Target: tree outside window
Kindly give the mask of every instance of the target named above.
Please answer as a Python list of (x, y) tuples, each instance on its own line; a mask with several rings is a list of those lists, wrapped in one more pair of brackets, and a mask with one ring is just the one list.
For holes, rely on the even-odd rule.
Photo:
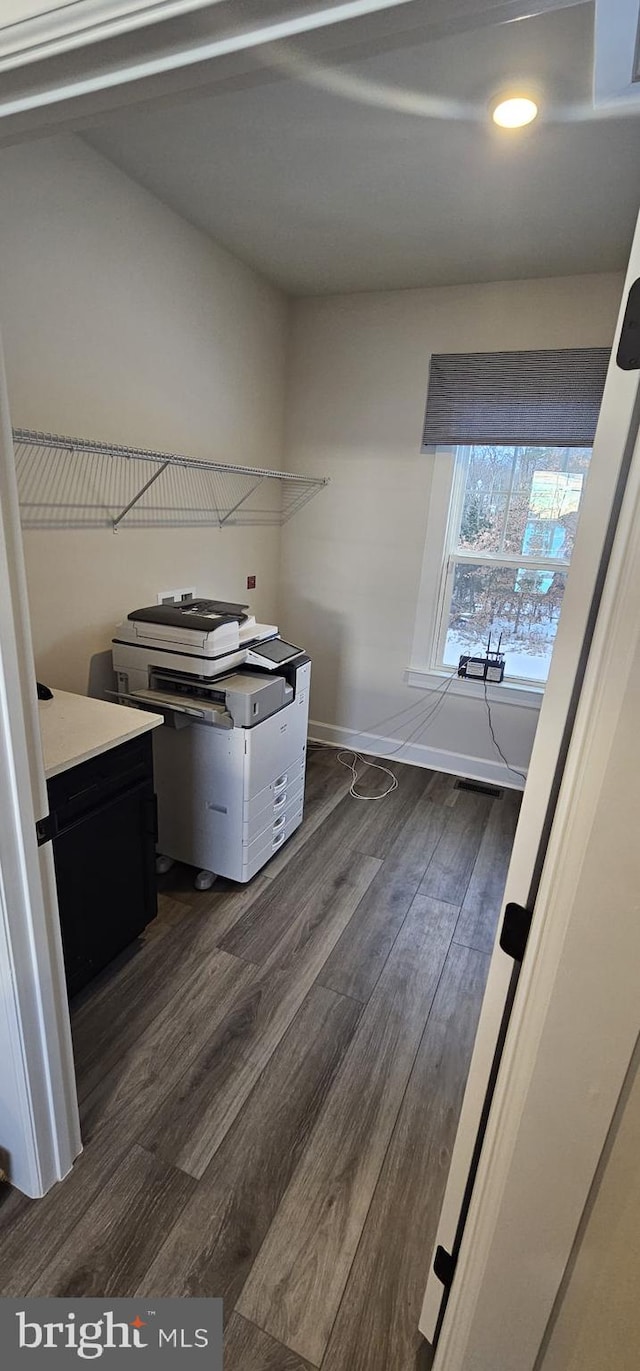
[(453, 502), (443, 588), (436, 664), (451, 669), (461, 654), (484, 652), (490, 632), (495, 646), (501, 633), (507, 677), (540, 683), (546, 680), (574, 543), (583, 489), (592, 449), (586, 448), (479, 445), (457, 449), (458, 476)]

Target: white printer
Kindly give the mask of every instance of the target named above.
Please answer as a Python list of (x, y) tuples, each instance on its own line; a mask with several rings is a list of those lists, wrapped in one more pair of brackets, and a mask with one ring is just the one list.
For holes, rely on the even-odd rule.
[(243, 883), (249, 880), (281, 846), (302, 821), (311, 661), (301, 649), (282, 640), (276, 626), (257, 624), (247, 606), (196, 598), (178, 604), (163, 604), (135, 610), (118, 626), (113, 642), (113, 662), (120, 700), (164, 714), (165, 726), (154, 731), (154, 765), (158, 807), (158, 850), (165, 858), (179, 860), (199, 868), (197, 887), (206, 889), (217, 873)]

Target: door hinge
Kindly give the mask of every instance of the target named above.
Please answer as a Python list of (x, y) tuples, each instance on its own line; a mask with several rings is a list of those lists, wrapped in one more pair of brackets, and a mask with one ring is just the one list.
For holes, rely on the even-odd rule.
[(516, 961), (522, 962), (531, 926), (533, 916), (533, 912), (516, 903), (508, 903), (505, 909), (504, 917), (499, 940), (499, 944), (502, 950)]
[(456, 1265), (456, 1258), (445, 1249), (442, 1245), (438, 1245), (434, 1256), (433, 1269), (435, 1275), (447, 1289), (451, 1286)]
[(640, 277), (630, 288), (625, 312), (621, 329), (617, 354), (617, 365), (624, 370), (640, 370)]
[(36, 822), (36, 833), (38, 846), (41, 846), (53, 839), (55, 830), (54, 825), (53, 816), (49, 814)]

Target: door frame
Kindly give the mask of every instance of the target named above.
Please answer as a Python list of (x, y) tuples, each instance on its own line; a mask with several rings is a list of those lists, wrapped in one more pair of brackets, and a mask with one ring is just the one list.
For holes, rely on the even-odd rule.
[[(2, 415), (0, 442), (0, 581), (9, 587), (0, 611), (0, 803), (10, 818), (0, 844), (3, 886), (0, 895), (0, 956), (16, 1084), (30, 1159), (21, 1184), (15, 1171), (13, 1179), (30, 1193), (42, 1193), (69, 1169), (80, 1147), (67, 1002), (65, 994), (51, 847), (36, 848), (34, 821), (46, 812), (46, 795), (40, 754), (31, 647), (6, 390), (0, 376), (0, 408)], [(522, 810), (526, 815), (546, 806), (564, 721), (561, 717), (552, 730), (541, 730), (534, 754), (538, 759), (533, 785), (530, 777)], [(510, 967), (502, 952), (492, 961), (493, 984), (508, 982)], [(335, 7), (330, 22), (342, 7), (344, 17), (361, 8), (386, 8), (382, 0)], [(510, 877), (521, 889), (509, 897), (526, 901), (521, 844), (521, 870)], [(55, 95), (40, 92), (24, 106), (47, 106)], [(488, 1047), (481, 1034), (475, 1047), (474, 1062)], [(489, 1149), (487, 1145), (478, 1179), (482, 1180)], [(477, 1194), (469, 1217), (477, 1223)], [(455, 1281), (452, 1295), (459, 1301), (461, 1282)], [(520, 1007), (529, 991), (523, 984), (518, 1001)], [(502, 1091), (507, 1061), (498, 1084)], [(468, 1242), (460, 1253), (461, 1269)], [(104, 75), (95, 88), (104, 89)], [(555, 701), (564, 699), (560, 688)], [(559, 662), (555, 674), (560, 682)]]
[[(260, 49), (268, 44), (302, 38), (307, 34), (370, 16), (385, 33), (388, 29), (386, 11), (408, 11), (401, 27), (408, 32), (414, 26), (410, 12), (417, 0), (263, 0), (259, 14), (235, 30), (219, 0), (72, 0), (54, 0), (54, 5), (7, 27), (0, 22), (0, 72), (12, 74), (8, 90), (0, 96), (0, 139), (51, 134), (55, 126), (76, 129), (95, 123), (95, 115), (143, 101), (199, 88), (206, 92), (222, 71), (234, 76), (261, 69)], [(515, 21), (531, 15), (574, 5), (578, 0), (475, 0), (474, 27)], [(434, 37), (444, 37), (468, 21), (468, 0), (431, 0), (430, 27)], [(146, 35), (145, 48), (136, 40)]]
[(11, 428), (3, 360), (0, 349), (0, 644), (0, 842), (0, 1033), (1, 1165), (13, 1185), (31, 1197), (41, 1196), (68, 1173), (81, 1147), (72, 1047), (51, 842), (38, 847), (35, 823), (47, 814), (47, 795), (40, 737), (36, 689)]
[[(616, 372), (607, 393), (607, 409), (616, 401), (618, 422), (624, 417), (627, 431), (622, 453), (614, 445), (609, 452), (629, 468), (536, 900), (532, 927), (503, 1052), (460, 1251), (433, 1365), (435, 1371), (469, 1371), (498, 1365), (501, 1371), (520, 1371), (534, 1366), (588, 1199), (636, 1043), (639, 1024), (635, 970), (640, 953), (637, 887), (640, 865), (634, 864), (633, 819), (621, 820), (619, 838), (625, 861), (611, 870), (612, 908), (603, 907), (603, 892), (596, 881), (580, 893), (580, 878), (601, 825), (607, 768), (621, 720), (637, 642), (637, 586), (640, 575), (640, 374)], [(625, 292), (640, 273), (640, 236), (637, 232)], [(630, 815), (640, 804), (633, 776), (628, 778)], [(509, 962), (498, 948), (492, 961)], [(598, 992), (603, 985), (611, 988), (608, 996)]]
[[(505, 889), (502, 910), (510, 901), (531, 909), (537, 896), (543, 855), (551, 827), (583, 680), (596, 611), (604, 624), (607, 605), (599, 601), (631, 454), (640, 386), (638, 372), (621, 372), (615, 360), (626, 301), (631, 284), (640, 274), (640, 217), (631, 251), (595, 439), (592, 460), (548, 680), (543, 699)], [(495, 1049), (504, 1036), (504, 1011), (513, 994), (514, 964), (495, 942), (435, 1243), (451, 1254), (458, 1248), (461, 1210), (468, 1197), (468, 1180), (483, 1115), (489, 1081), (495, 1076)], [(430, 1268), (419, 1329), (433, 1343), (442, 1318), (444, 1287)], [(532, 943), (527, 950), (528, 962), (532, 955)]]

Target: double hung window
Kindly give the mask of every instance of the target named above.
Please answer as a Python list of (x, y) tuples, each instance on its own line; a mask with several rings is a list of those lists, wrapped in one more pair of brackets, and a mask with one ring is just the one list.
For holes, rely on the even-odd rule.
[(546, 680), (571, 557), (583, 489), (591, 452), (590, 448), (482, 444), (456, 447), (450, 507), (437, 608), (432, 667), (449, 670), (458, 664), (460, 655), (484, 653), (490, 637), (492, 649), (499, 643), (506, 656), (508, 678), (538, 684)]
[(505, 679), (539, 688), (546, 681), (566, 584), (609, 356), (607, 349), (587, 348), (528, 352), (445, 354), (432, 356), (422, 449), (432, 457), (430, 511), (413, 656), (418, 670), (449, 673), (458, 666), (459, 656), (485, 654), (490, 634), (492, 650), (499, 645), (506, 658)]

